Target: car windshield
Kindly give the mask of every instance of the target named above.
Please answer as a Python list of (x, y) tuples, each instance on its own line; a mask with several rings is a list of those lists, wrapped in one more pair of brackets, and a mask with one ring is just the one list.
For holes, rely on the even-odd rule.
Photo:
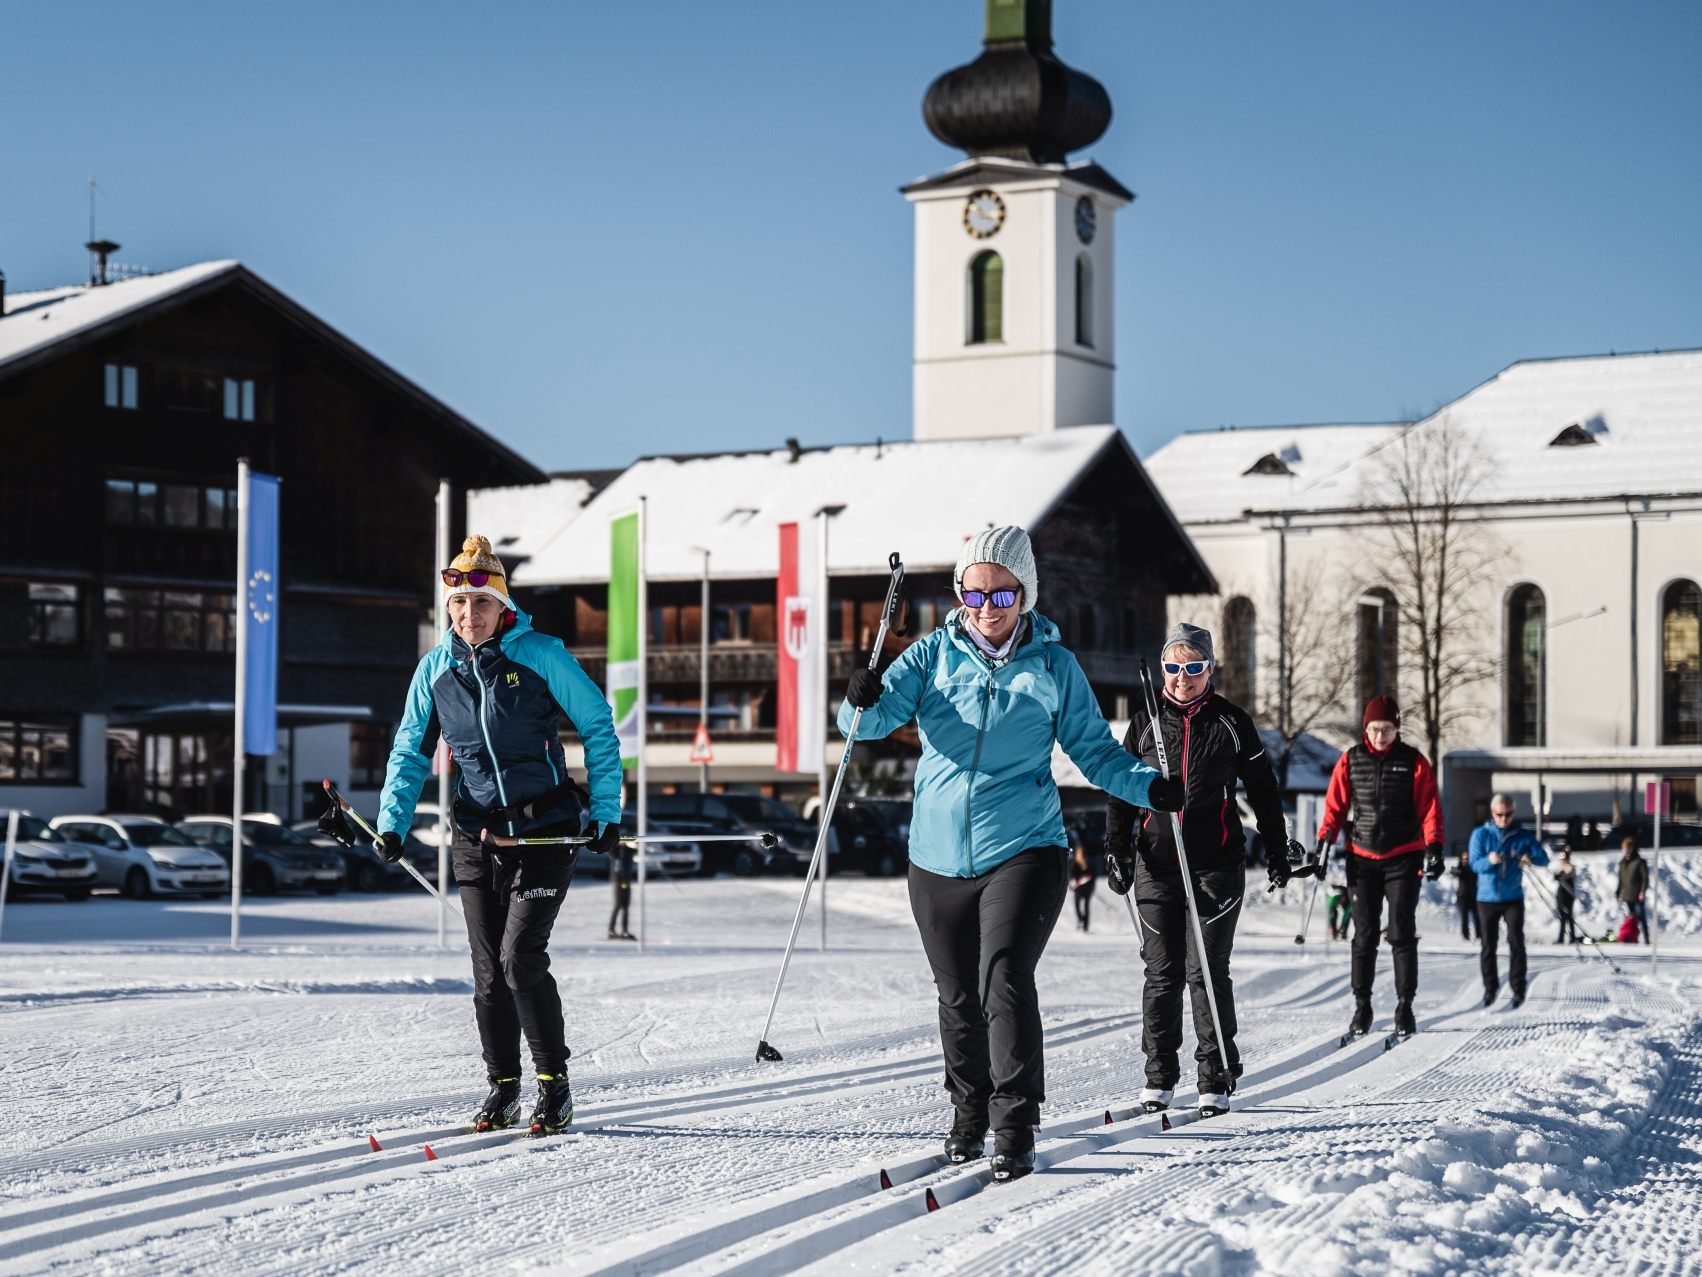
[(791, 810), (778, 800), (760, 795), (743, 795), (724, 794), (716, 796), (741, 819), (768, 823), (787, 824), (794, 823), (799, 819)]
[(123, 824), (124, 832), (129, 841), (139, 847), (149, 847), (165, 845), (178, 846), (191, 846), (196, 845), (190, 839), (178, 830), (170, 826), (151, 822), (132, 822)]
[(17, 835), (20, 839), (47, 842), (65, 842), (64, 836), (55, 831), (44, 821), (39, 818), (19, 814)]
[(310, 841), (292, 829), (265, 821), (245, 819), (243, 823), (244, 838), (249, 842), (261, 845), (274, 846), (301, 847), (313, 846)]

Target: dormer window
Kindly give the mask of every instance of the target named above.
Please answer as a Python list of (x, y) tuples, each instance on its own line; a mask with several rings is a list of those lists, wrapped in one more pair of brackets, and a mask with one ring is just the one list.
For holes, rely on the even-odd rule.
[(1572, 423), (1559, 432), (1549, 443), (1548, 447), (1571, 447), (1597, 444), (1599, 442), (1596, 436), (1581, 423)]
[(1253, 463), (1243, 474), (1248, 475), (1281, 476), (1292, 476), (1293, 472), (1281, 456), (1274, 452), (1265, 454)]

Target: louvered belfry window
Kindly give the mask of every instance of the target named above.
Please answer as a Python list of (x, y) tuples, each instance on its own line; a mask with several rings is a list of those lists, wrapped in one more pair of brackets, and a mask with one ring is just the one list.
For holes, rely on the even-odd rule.
[(1002, 341), (1003, 277), (1003, 261), (998, 253), (989, 250), (978, 254), (972, 261), (969, 269), (970, 319), (968, 340), (970, 344), (976, 344)]

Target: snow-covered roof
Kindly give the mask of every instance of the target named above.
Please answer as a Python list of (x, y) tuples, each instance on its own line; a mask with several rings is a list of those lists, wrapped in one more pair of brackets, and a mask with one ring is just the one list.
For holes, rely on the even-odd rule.
[[(1535, 360), (1518, 362), (1411, 427), (1420, 432), (1440, 433), (1445, 423), (1476, 438), (1484, 450), (1483, 478), (1472, 499), (1497, 503), (1702, 493), (1702, 350)], [(1179, 436), (1147, 459), (1147, 469), (1180, 519), (1189, 524), (1236, 519), (1245, 511), (1358, 509), (1374, 477), (1377, 451), (1397, 438), (1402, 426), (1319, 425), (1201, 432)]]
[(93, 330), (182, 291), (238, 269), (237, 261), (226, 260), (201, 263), (164, 273), (121, 280), (102, 286), (78, 285), (7, 295), (4, 313), (0, 318), (0, 368), (79, 334)]
[[(772, 577), (778, 570), (778, 524), (811, 521), (823, 508), (841, 508), (830, 525), (829, 568), (835, 574), (885, 574), (889, 553), (899, 550), (911, 571), (949, 570), (964, 539), (985, 527), (1006, 524), (1037, 526), (1108, 447), (1122, 446), (1116, 428), (1096, 425), (1019, 438), (883, 443), (766, 452), (641, 458), (595, 496), (575, 519), (514, 573), (516, 585), (595, 583), (609, 579), (609, 519), (647, 499), (647, 576), (654, 581), (699, 579), (703, 548), (709, 549), (714, 578)], [(507, 524), (491, 506), (490, 535), (507, 534)]]
[(1146, 469), (1180, 519), (1187, 524), (1239, 519), (1245, 510), (1313, 505), (1310, 493), (1353, 465), (1375, 446), (1395, 436), (1402, 427), (1390, 424), (1332, 424), (1224, 429), (1180, 434), (1146, 459)]
[(579, 516), (595, 488), (589, 481), (579, 478), (552, 477), (548, 483), (468, 490), (467, 497), (467, 526), (470, 532), (488, 535), (497, 553), (512, 570), (515, 566), (513, 561), (534, 559), (542, 549), (556, 541)]

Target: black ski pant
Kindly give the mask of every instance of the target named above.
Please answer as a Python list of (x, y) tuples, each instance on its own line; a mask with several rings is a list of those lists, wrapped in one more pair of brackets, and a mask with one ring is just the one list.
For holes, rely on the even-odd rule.
[(620, 935), (630, 932), (629, 915), (632, 886), (630, 882), (619, 878), (611, 878), (614, 902), (610, 917), (608, 930), (613, 935)]
[(470, 942), (474, 977), (474, 1001), (484, 1063), (492, 1077), (517, 1077), (520, 1073), (520, 1047), (523, 1033), (537, 1073), (563, 1072), (570, 1054), (566, 1045), (560, 996), (549, 966), (548, 940), (572, 876), (575, 855), (570, 849), (489, 849), (458, 830), (453, 847), (453, 870)]
[(1556, 943), (1578, 943), (1579, 935), (1575, 921), (1575, 892), (1563, 890), (1556, 893), (1557, 916), (1559, 924), (1559, 932)]
[[(1235, 1041), (1238, 1027), (1230, 971), (1230, 955), (1245, 888), (1245, 872), (1235, 868), (1195, 871), (1191, 878), (1206, 949), (1206, 964), (1224, 1035), (1224, 1052), (1220, 1054), (1180, 872), (1154, 872), (1144, 856), (1137, 859), (1133, 890), (1140, 927), (1141, 952), (1144, 960), (1143, 1035), (1147, 1086), (1174, 1090), (1180, 1076), (1179, 1053), (1183, 1037), (1182, 998), (1185, 985), (1190, 997), (1196, 1042), (1195, 1058), (1200, 1091), (1230, 1094), (1242, 1068)], [(1224, 1075), (1222, 1054), (1227, 1054), (1230, 1074)]]
[(1522, 999), (1525, 993), (1527, 968), (1524, 929), (1524, 900), (1481, 902), (1477, 905), (1481, 932), (1480, 969), (1486, 994), (1499, 989), (1498, 950), (1500, 924), (1503, 918), (1507, 922), (1509, 958), (1509, 986), (1514, 997)]
[(1074, 890), (1073, 896), (1075, 915), (1081, 930), (1085, 931), (1089, 929), (1090, 912), (1093, 893), (1093, 886), (1082, 889)]
[(1389, 914), (1386, 934), (1391, 948), (1397, 1001), (1410, 1002), (1416, 993), (1417, 977), (1416, 909), (1422, 882), (1422, 852), (1414, 852), (1379, 861), (1355, 854), (1353, 861), (1353, 910), (1355, 925), (1352, 943), (1351, 986), (1356, 1000), (1370, 1000), (1374, 983), (1378, 944), (1385, 933), (1382, 922), (1385, 904)]
[(959, 878), (933, 874), (911, 863), (908, 876), (909, 899), (937, 988), (946, 1088), (959, 1112), (985, 1117), (994, 1132), (1037, 1128), (1044, 1095), (1043, 1033), (1035, 981), (1035, 969), (1061, 912), (1068, 885), (1068, 852), (1060, 846), (1027, 849), (977, 878)]
[(1477, 921), (1475, 900), (1468, 900), (1462, 899), (1459, 904), (1460, 922), (1463, 940), (1469, 941), (1474, 938), (1474, 933), (1480, 932)]

